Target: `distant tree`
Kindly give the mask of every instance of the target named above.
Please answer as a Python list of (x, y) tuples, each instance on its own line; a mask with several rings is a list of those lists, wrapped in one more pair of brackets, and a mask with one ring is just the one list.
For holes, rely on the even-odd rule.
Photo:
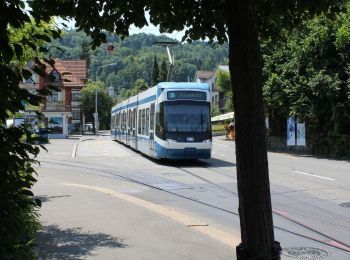
[(211, 108), (211, 114), (212, 118), (214, 116), (216, 116), (220, 114), (220, 111), (217, 105), (212, 105)]
[(180, 61), (176, 61), (172, 71), (172, 79), (170, 80), (177, 82), (186, 82), (189, 80), (191, 81), (193, 78), (197, 70), (196, 66), (192, 64), (187, 63)]
[(220, 90), (224, 93), (225, 99), (225, 111), (228, 112), (232, 112), (233, 110), (233, 97), (231, 85), (230, 73), (222, 70), (218, 70), (217, 75), (217, 79), (216, 83)]
[(110, 120), (111, 110), (113, 103), (113, 99), (109, 96), (105, 87), (103, 83), (99, 82), (95, 82), (89, 81), (86, 87), (81, 90), (79, 98), (80, 105), (86, 119), (86, 122), (93, 122), (93, 126), (95, 124), (93, 114), (95, 111), (95, 93), (97, 90), (98, 100), (98, 105), (99, 123), (101, 129), (108, 129), (110, 124)]
[(158, 82), (159, 84), (159, 69), (157, 61), (156, 56), (154, 56), (153, 68), (152, 75), (152, 84), (153, 86), (157, 84)]
[(80, 59), (85, 59), (87, 62), (87, 66), (89, 67), (91, 59), (90, 61), (90, 45), (89, 41), (85, 40), (83, 40), (81, 44), (81, 48)]
[(141, 92), (148, 89), (148, 86), (146, 82), (142, 79), (137, 79), (139, 80), (136, 80), (134, 87), (130, 90), (129, 95), (130, 96), (136, 95)]
[(165, 82), (167, 77), (168, 71), (167, 67), (166, 62), (164, 59), (161, 64), (160, 74), (160, 78), (159, 81), (161, 82)]

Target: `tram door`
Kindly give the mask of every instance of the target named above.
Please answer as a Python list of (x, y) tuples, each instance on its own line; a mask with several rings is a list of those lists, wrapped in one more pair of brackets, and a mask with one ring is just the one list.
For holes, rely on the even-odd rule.
[(150, 109), (150, 113), (149, 132), (149, 138), (150, 156), (154, 157), (154, 125), (155, 109), (155, 105), (156, 104), (152, 103)]

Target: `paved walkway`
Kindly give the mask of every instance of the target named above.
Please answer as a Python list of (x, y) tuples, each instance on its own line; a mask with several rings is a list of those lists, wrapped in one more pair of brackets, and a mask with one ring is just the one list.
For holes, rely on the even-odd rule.
[[(96, 154), (100, 155), (102, 160), (112, 151), (104, 150), (103, 141), (99, 142), (96, 147), (89, 147), (89, 142), (81, 142), (81, 147), (77, 147), (78, 155), (74, 160), (70, 154), (74, 147), (74, 141), (66, 141), (54, 141), (49, 148), (49, 153), (43, 153), (42, 165), (38, 170), (39, 174), (38, 181), (34, 188), (34, 193), (43, 200), (43, 205), (40, 211), (43, 228), (38, 234), (38, 254), (41, 259), (148, 259), (152, 260), (163, 259), (169, 260), (236, 259), (234, 245), (230, 246), (211, 237), (201, 230), (201, 226), (193, 219), (179, 213), (133, 196), (132, 191), (140, 189), (139, 185), (114, 178), (108, 178), (94, 174), (91, 170), (68, 167), (70, 161), (89, 162), (91, 157), (83, 155), (88, 150), (95, 149)], [(121, 149), (117, 154), (132, 163), (132, 157)], [(67, 162), (60, 164), (54, 164), (54, 158)], [(126, 189), (127, 193), (119, 192)]]

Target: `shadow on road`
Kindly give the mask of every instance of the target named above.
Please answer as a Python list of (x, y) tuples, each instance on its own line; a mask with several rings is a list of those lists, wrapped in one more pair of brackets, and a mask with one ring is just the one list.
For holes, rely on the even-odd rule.
[(39, 195), (34, 197), (37, 199), (40, 199), (42, 203), (43, 202), (47, 202), (53, 200), (51, 199), (61, 198), (70, 197), (73, 195), (63, 195), (51, 196), (43, 195)]
[(155, 163), (163, 165), (178, 167), (204, 167), (208, 168), (227, 167), (234, 167), (237, 165), (231, 162), (222, 160), (216, 158), (212, 158), (208, 160), (170, 160), (166, 159), (158, 160), (152, 159)]
[(37, 247), (37, 251), (39, 258), (44, 259), (82, 259), (82, 256), (93, 255), (92, 251), (100, 247), (119, 248), (124, 248), (128, 246), (123, 243), (123, 239), (118, 238), (102, 233), (83, 233), (80, 228), (64, 229), (59, 228), (57, 225), (51, 225), (47, 226), (44, 226), (42, 230), (38, 232), (36, 241)]

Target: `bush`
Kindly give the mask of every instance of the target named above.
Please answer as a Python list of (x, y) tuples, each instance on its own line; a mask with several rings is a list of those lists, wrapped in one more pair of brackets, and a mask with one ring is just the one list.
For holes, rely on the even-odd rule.
[(35, 259), (34, 242), (35, 234), (40, 225), (38, 219), (38, 214), (37, 210), (41, 203), (39, 200), (35, 200), (33, 194), (30, 190), (32, 186), (37, 180), (33, 177), (36, 173), (32, 165), (37, 162), (35, 158), (39, 152), (39, 148), (20, 141), (25, 134), (27, 140), (31, 138), (30, 133), (23, 128), (6, 128), (0, 124), (0, 145), (1, 149), (0, 158), (0, 244), (0, 259)]

